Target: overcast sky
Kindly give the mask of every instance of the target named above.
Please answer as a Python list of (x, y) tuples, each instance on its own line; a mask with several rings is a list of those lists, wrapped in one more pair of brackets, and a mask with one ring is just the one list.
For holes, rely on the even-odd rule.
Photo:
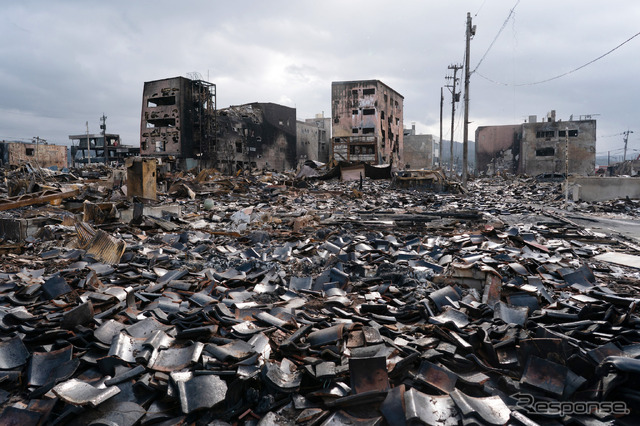
[[(590, 62), (640, 32), (640, 4), (637, 0), (595, 1), (574, 0), (498, 1), (485, 0), (359, 1), (181, 1), (36, 1), (22, 0), (0, 4), (0, 139), (30, 139), (36, 135), (53, 143), (68, 143), (69, 134), (84, 133), (87, 120), (91, 134), (99, 132), (99, 116), (107, 115), (107, 131), (120, 134), (125, 144), (138, 146), (143, 82), (196, 72), (217, 85), (218, 108), (252, 102), (274, 102), (297, 108), (298, 119), (311, 118), (317, 113), (330, 114), (331, 81), (379, 79), (404, 96), (404, 125), (415, 122), (418, 132), (439, 135), (440, 92), (451, 64), (464, 62), (466, 13), (470, 12), (478, 31), (471, 43), (471, 69), (475, 69), (514, 7), (513, 14), (470, 81), (470, 140), (478, 126), (521, 123), (530, 115), (545, 116), (552, 108), (563, 121), (591, 114), (597, 121), (597, 152), (621, 153), (624, 130), (636, 131), (629, 138), (629, 155), (640, 154), (640, 129), (637, 106), (640, 93), (640, 36), (596, 62), (563, 77), (541, 84), (533, 84), (568, 72)], [(451, 97), (445, 88), (444, 140), (450, 139)], [(455, 140), (462, 140), (461, 113), (456, 119)]]

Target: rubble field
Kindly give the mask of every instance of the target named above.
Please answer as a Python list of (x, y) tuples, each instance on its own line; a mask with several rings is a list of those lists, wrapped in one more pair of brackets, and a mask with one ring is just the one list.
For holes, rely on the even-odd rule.
[(629, 235), (597, 231), (579, 224), (572, 216), (638, 220), (638, 200), (572, 204), (566, 211), (560, 182), (517, 177), (482, 178), (469, 182), (466, 192), (437, 193), (384, 179), (357, 181), (294, 179), (293, 175), (261, 172), (224, 176), (214, 171), (166, 173), (159, 177), (157, 202), (127, 198), (127, 183), (106, 167), (62, 172), (34, 169), (5, 170), (0, 192), (0, 424), (139, 425), (211, 424), (220, 425), (582, 425), (639, 424), (640, 320), (635, 310), (640, 300), (640, 243)]

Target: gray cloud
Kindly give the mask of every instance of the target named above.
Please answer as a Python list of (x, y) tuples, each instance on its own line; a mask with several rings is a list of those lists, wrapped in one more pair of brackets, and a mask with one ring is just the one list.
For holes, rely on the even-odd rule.
[[(167, 1), (55, 1), (30, 1), (2, 4), (0, 13), (0, 138), (40, 136), (56, 143), (68, 143), (67, 135), (82, 132), (87, 120), (93, 133), (98, 129), (98, 118), (105, 112), (109, 130), (120, 133), (127, 144), (137, 145), (143, 82), (197, 71), (217, 85), (219, 107), (256, 101), (281, 102), (297, 108), (300, 119), (322, 112), (329, 115), (331, 80), (380, 79), (405, 96), (405, 124), (416, 122), (419, 131), (438, 135), (440, 90), (449, 64), (463, 62), (466, 12), (471, 12), (478, 31), (472, 42), (471, 64), (475, 66), (494, 38), (515, 2), (488, 2), (484, 0), (400, 1), (391, 6), (383, 1), (266, 2), (252, 1), (236, 4), (227, 2), (191, 1), (179, 4)], [(570, 0), (560, 2), (542, 1), (520, 1), (513, 16), (471, 80), (470, 135), (478, 125), (519, 123), (530, 114), (544, 115), (553, 108), (563, 120), (583, 114), (598, 114), (598, 151), (621, 148), (623, 138), (609, 136), (637, 126), (635, 94), (640, 93), (634, 72), (637, 68), (639, 37), (608, 56), (575, 73), (544, 84), (512, 87), (492, 83), (481, 76), (506, 84), (537, 82), (566, 72), (592, 60), (638, 32), (640, 3), (629, 0), (612, 3)], [(445, 106), (445, 138), (449, 137), (450, 104)], [(630, 147), (640, 147), (640, 127), (630, 139)], [(459, 118), (455, 138), (462, 140), (462, 127)]]

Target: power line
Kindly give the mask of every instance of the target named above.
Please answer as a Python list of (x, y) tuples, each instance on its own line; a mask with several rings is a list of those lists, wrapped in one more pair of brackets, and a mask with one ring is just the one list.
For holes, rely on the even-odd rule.
[(516, 4), (513, 7), (510, 11), (502, 26), (487, 49), (474, 69), (471, 73), (475, 73), (493, 46), (511, 18), (511, 17), (514, 13), (515, 8), (517, 7), (521, 0), (517, 0)]
[(480, 7), (475, 14), (474, 17), (477, 17), (480, 11), (481, 11), (485, 4), (487, 0), (484, 0)]
[(509, 83), (498, 82), (487, 77), (479, 73), (477, 73), (479, 76), (488, 81), (498, 85), (519, 87), (524, 86), (529, 86), (536, 85), (544, 83), (558, 79), (575, 72), (580, 70), (588, 66), (605, 57), (635, 38), (640, 35), (640, 31), (626, 40), (607, 52), (588, 62), (576, 68), (556, 76), (543, 80), (534, 82), (526, 83), (513, 84)]

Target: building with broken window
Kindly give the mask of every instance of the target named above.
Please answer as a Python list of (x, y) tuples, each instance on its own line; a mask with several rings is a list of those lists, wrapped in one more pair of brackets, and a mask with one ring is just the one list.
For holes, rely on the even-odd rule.
[(68, 135), (71, 142), (71, 156), (73, 164), (102, 163), (116, 162), (123, 165), (125, 158), (133, 156), (140, 155), (140, 148), (121, 144), (120, 135), (109, 133), (104, 134), (88, 134)]
[(3, 141), (0, 144), (0, 165), (6, 165), (17, 166), (27, 163), (45, 168), (56, 167), (60, 169), (64, 168), (68, 166), (68, 155), (66, 146), (40, 143), (7, 142)]
[(405, 167), (412, 169), (431, 169), (439, 164), (439, 149), (438, 142), (434, 142), (433, 135), (425, 134), (416, 135), (415, 123), (413, 123), (411, 128), (404, 129), (403, 155)]
[(217, 140), (214, 165), (221, 170), (229, 172), (242, 168), (274, 169), (281, 171), (293, 168), (298, 164), (299, 155), (308, 155), (309, 151), (303, 151), (307, 154), (298, 154), (296, 138), (296, 109), (273, 103), (256, 103), (233, 106), (219, 110), (217, 116), (218, 131), (216, 136)]
[(193, 80), (183, 77), (175, 77), (166, 79), (144, 82), (141, 120), (140, 143), (141, 155), (148, 156), (167, 157), (171, 156), (182, 160), (193, 159), (201, 159), (208, 160), (215, 148), (216, 111), (216, 93), (214, 84), (201, 80)]
[(556, 111), (551, 111), (544, 121), (538, 122), (536, 115), (530, 116), (528, 122), (519, 125), (489, 126), (479, 127), (476, 131), (476, 161), (478, 173), (491, 175), (500, 172), (506, 172), (530, 175), (565, 173), (568, 164), (568, 174), (595, 175), (596, 129), (596, 120), (590, 118), (575, 120), (571, 117), (569, 121), (556, 120)]
[(379, 80), (362, 80), (360, 81), (348, 81), (332, 82), (332, 158), (338, 161), (363, 162), (377, 164), (390, 163), (399, 167), (404, 166), (403, 149), (403, 96)]

